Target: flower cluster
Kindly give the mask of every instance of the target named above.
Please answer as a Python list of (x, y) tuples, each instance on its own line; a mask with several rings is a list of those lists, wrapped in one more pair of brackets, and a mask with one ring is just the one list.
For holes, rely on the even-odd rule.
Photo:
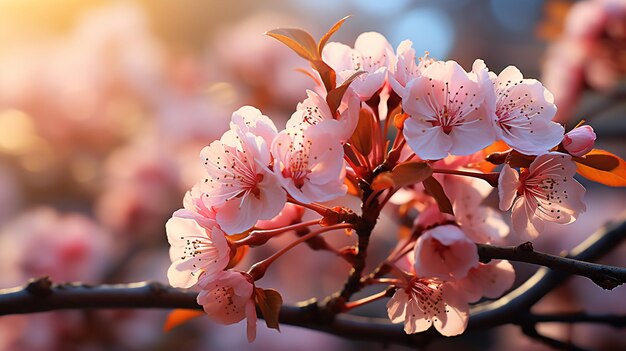
[[(311, 63), (314, 71), (307, 73), (317, 84), (296, 107), (284, 130), (278, 130), (270, 118), (254, 107), (245, 106), (233, 113), (229, 131), (201, 151), (200, 157), (207, 175), (186, 194), (183, 206), (166, 225), (172, 262), (168, 275), (172, 286), (199, 289), (198, 302), (213, 319), (226, 325), (248, 318), (248, 339), (255, 339), (256, 304), (270, 327), (277, 327), (280, 298), (276, 291), (255, 287), (275, 259), (305, 240), (314, 248), (329, 250), (353, 264), (360, 286), (349, 284), (325, 307), (342, 312), (388, 295), (384, 292), (363, 300), (345, 301), (365, 285), (383, 284), (395, 291), (387, 305), (390, 321), (404, 323), (406, 333), (422, 332), (433, 325), (443, 336), (462, 334), (468, 322), (469, 304), (484, 298), (497, 298), (512, 287), (515, 275), (513, 266), (503, 259), (480, 263), (476, 244), (499, 244), (508, 239), (509, 228), (499, 212), (485, 203), (494, 186), (498, 189), (500, 210), (512, 210), (513, 242), (540, 235), (546, 222), (569, 224), (585, 210), (584, 189), (573, 177), (579, 164), (601, 171), (592, 149), (595, 138), (592, 127), (581, 126), (566, 134), (562, 125), (552, 121), (556, 111), (551, 93), (537, 80), (525, 78), (518, 69), (510, 65), (499, 74), (489, 71), (483, 60), (476, 60), (470, 72), (454, 61), (438, 61), (428, 56), (418, 57), (410, 41), (401, 42), (396, 51), (380, 33), (363, 33), (353, 46), (328, 41), (343, 19), (317, 45), (307, 32), (297, 29), (280, 29), (266, 33), (284, 43)], [(333, 248), (317, 235), (337, 229), (356, 230), (359, 241), (373, 234), (379, 216), (384, 210), (397, 217), (402, 224), (395, 248), (371, 275), (364, 275), (359, 252), (368, 248), (363, 242), (342, 250)], [(244, 248), (263, 245), (274, 236), (295, 230), (300, 237), (245, 272), (236, 270)], [(357, 196), (362, 202), (360, 215), (348, 207), (328, 205), (343, 196)], [(305, 209), (319, 218), (309, 221), (302, 220)]]

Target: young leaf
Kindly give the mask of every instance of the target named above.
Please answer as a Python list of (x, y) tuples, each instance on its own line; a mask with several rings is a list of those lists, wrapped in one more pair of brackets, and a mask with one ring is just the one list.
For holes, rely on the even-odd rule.
[(372, 133), (374, 120), (374, 116), (369, 110), (365, 109), (361, 109), (359, 113), (359, 120), (355, 130), (349, 142), (363, 155), (367, 157), (370, 153), (372, 149)]
[(320, 60), (321, 58), (318, 52), (316, 43), (313, 37), (307, 32), (301, 29), (295, 28), (279, 28), (266, 32), (265, 34), (276, 39), (289, 47), (300, 56), (309, 61)]
[(333, 69), (320, 59), (318, 60), (311, 61), (311, 66), (319, 73), (325, 88), (327, 92), (328, 92), (334, 89), (336, 85), (336, 73)]
[(174, 328), (185, 323), (186, 322), (192, 319), (203, 315), (205, 313), (202, 311), (187, 309), (176, 309), (168, 314), (166, 321), (163, 328), (164, 332), (168, 332)]
[(296, 68), (296, 71), (301, 73), (313, 80), (316, 85), (322, 85), (323, 83), (310, 71), (304, 68)]
[(584, 177), (590, 180), (609, 186), (617, 187), (626, 186), (626, 162), (619, 157), (607, 151), (599, 149), (592, 149), (584, 158), (578, 157), (573, 158), (577, 165), (577, 172)]
[(318, 50), (320, 57), (321, 55), (324, 47), (330, 38), (336, 31), (340, 29), (343, 24), (347, 19), (351, 17), (352, 16), (348, 15), (336, 22), (327, 32), (327, 33), (322, 36), (318, 45)]
[(282, 299), (281, 295), (277, 291), (273, 289), (269, 289), (255, 288), (255, 300), (260, 311), (265, 321), (268, 328), (276, 329), (280, 331), (279, 326), (279, 315), (280, 309), (282, 305)]
[(430, 177), (424, 180), (423, 183), (425, 188), (431, 196), (433, 196), (437, 202), (440, 211), (449, 214), (454, 215), (452, 205), (443, 188), (441, 185), (434, 177), (430, 176)]
[[(505, 142), (501, 141), (497, 141), (483, 149), (482, 152), (485, 158), (491, 154), (497, 152), (503, 152), (509, 150), (510, 148)], [(492, 171), (498, 166), (494, 164), (485, 160), (478, 163), (474, 167), (479, 169), (484, 173), (488, 173)]]
[(395, 187), (400, 188), (409, 185), (419, 183), (432, 176), (433, 171), (429, 164), (425, 162), (406, 162), (398, 165), (391, 171), (380, 173), (373, 181), (371, 187), (374, 190), (380, 190), (391, 187)]
[(326, 100), (329, 106), (332, 113), (335, 113), (340, 104), (342, 99), (350, 84), (359, 76), (366, 73), (365, 71), (358, 71), (351, 76), (340, 86), (336, 88), (329, 91), (327, 95)]

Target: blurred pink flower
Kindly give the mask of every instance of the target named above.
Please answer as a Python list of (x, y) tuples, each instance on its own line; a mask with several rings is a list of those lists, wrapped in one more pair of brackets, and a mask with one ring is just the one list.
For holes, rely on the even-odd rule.
[(482, 262), (479, 266), (471, 268), (465, 278), (455, 281), (454, 283), (458, 290), (463, 292), (466, 296), (469, 303), (477, 302), (482, 297), (493, 298), (497, 298), (511, 288), (515, 279), (515, 271), (512, 265), (507, 260), (500, 260), (484, 264)]
[(0, 231), (0, 246), (1, 250), (0, 265), (3, 274), (0, 284), (6, 287), (11, 287), (25, 282), (29, 279), (46, 275), (56, 282), (82, 281), (89, 282), (99, 282), (113, 258), (113, 245), (110, 234), (89, 218), (77, 213), (61, 214), (51, 208), (41, 207), (24, 212), (18, 217), (4, 226)]
[(459, 227), (452, 225), (440, 225), (426, 231), (420, 236), (415, 245), (415, 256), (414, 267), (415, 273), (419, 276), (437, 278), (446, 281), (464, 278), (472, 268), (477, 268), (479, 264), (478, 258), (478, 254), (475, 243), (468, 238)]

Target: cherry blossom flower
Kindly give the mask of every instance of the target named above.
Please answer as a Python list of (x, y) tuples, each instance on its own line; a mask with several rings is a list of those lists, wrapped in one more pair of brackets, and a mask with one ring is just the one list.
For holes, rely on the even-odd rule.
[(267, 116), (262, 114), (261, 111), (254, 107), (250, 106), (244, 106), (233, 112), (230, 125), (231, 130), (235, 130), (238, 129), (245, 133), (251, 133), (256, 136), (261, 137), (267, 146), (271, 145), (272, 142), (277, 133), (277, 130), (272, 120)]
[(345, 194), (347, 190), (344, 180), (346, 171), (343, 156), (343, 148), (333, 132), (332, 126), (328, 124), (321, 124), (305, 129), (287, 129), (278, 134), (272, 146), (273, 154), (275, 158), (274, 171), (279, 181), (289, 194), (299, 201), (305, 203), (320, 201), (328, 201)]
[(544, 153), (560, 143), (563, 138), (564, 129), (561, 125), (552, 121), (556, 111), (552, 94), (538, 81), (533, 79), (524, 79), (520, 71), (515, 66), (508, 66), (496, 77), (492, 74), (487, 73), (487, 69), (482, 60), (476, 60), (473, 68), (486, 92), (486, 104), (492, 117), (491, 118), (498, 139), (502, 140), (514, 149), (522, 153), (530, 155), (536, 155)]
[(462, 292), (457, 291), (452, 284), (443, 282), (437, 279), (432, 279), (413, 277), (406, 287), (398, 289), (387, 304), (388, 315), (392, 323), (404, 322), (404, 329), (407, 334), (411, 334), (425, 331), (433, 325), (443, 336), (453, 336), (463, 333), (467, 325), (469, 313), (469, 306)]
[(422, 159), (431, 160), (445, 158), (448, 154), (459, 155), (469, 155), (491, 144), (495, 137), (494, 132), (487, 117), (487, 113), (483, 106), (484, 95), (483, 91), (473, 75), (469, 75), (459, 64), (453, 61), (433, 63), (423, 71), (422, 76), (411, 81), (406, 88), (408, 93), (403, 97), (403, 108), (410, 116), (404, 123), (404, 135), (410, 148)]
[(173, 216), (166, 224), (167, 237), (170, 244), (170, 258), (172, 262), (167, 274), (170, 285), (175, 287), (188, 288), (194, 286), (201, 276), (207, 282), (225, 269), (230, 259), (230, 249), (224, 233), (216, 224), (210, 229), (200, 226), (195, 220)]
[(565, 149), (569, 153), (574, 156), (578, 156), (579, 157), (583, 156), (593, 149), (596, 139), (596, 135), (592, 127), (588, 125), (583, 125), (572, 130), (566, 134), (563, 139), (562, 144)]
[(348, 78), (358, 71), (365, 71), (367, 73), (356, 78), (351, 84), (351, 86), (359, 97), (364, 101), (369, 100), (375, 92), (382, 88), (385, 83), (389, 64), (394, 60), (393, 50), (386, 38), (379, 33), (373, 32), (367, 32), (361, 34), (356, 40), (354, 49), (344, 44), (335, 42), (331, 42), (326, 45), (322, 52), (323, 61), (337, 72), (337, 84), (339, 85)]
[(398, 46), (396, 53), (396, 59), (389, 68), (389, 82), (392, 88), (400, 97), (404, 97), (406, 93), (405, 89), (408, 83), (415, 78), (421, 75), (426, 68), (436, 60), (430, 58), (428, 53), (416, 60), (416, 53), (410, 40), (403, 40)]
[(535, 238), (543, 229), (545, 221), (566, 224), (575, 221), (579, 214), (587, 209), (582, 199), (586, 189), (573, 178), (576, 171), (576, 165), (571, 159), (570, 155), (555, 152), (551, 152), (539, 156), (533, 161), (528, 169), (524, 169), (519, 173), (506, 164), (500, 174), (498, 189), (500, 200), (500, 209), (505, 211), (512, 207), (512, 222), (513, 228), (518, 234)]
[[(226, 233), (233, 234), (242, 232), (250, 228), (260, 219), (270, 219), (279, 213), (286, 201), (286, 195), (267, 166), (271, 163), (271, 157), (265, 137), (269, 138), (273, 125), (269, 125), (265, 117), (250, 110), (244, 112), (254, 114), (257, 119), (255, 123), (249, 114), (245, 117), (235, 112), (233, 119), (233, 128), (225, 133), (219, 141), (215, 141), (201, 151), (201, 157), (209, 176), (201, 184), (201, 190), (204, 194), (203, 199), (207, 207), (213, 207), (216, 212), (216, 221)], [(255, 130), (263, 135), (257, 136), (249, 131)]]
[(445, 280), (451, 280), (464, 278), (468, 273), (470, 269), (478, 267), (479, 262), (477, 250), (474, 242), (467, 237), (460, 228), (454, 225), (440, 225), (426, 231), (418, 238), (415, 247), (415, 259), (414, 266), (415, 272), (418, 276), (433, 277)]
[(216, 225), (216, 214), (214, 210), (206, 206), (202, 199), (203, 194), (200, 189), (201, 184), (197, 184), (185, 194), (183, 201), (183, 209), (179, 209), (174, 213), (174, 217), (191, 219), (203, 227), (210, 230)]
[(249, 342), (253, 342), (256, 337), (256, 324), (257, 318), (253, 296), (254, 286), (252, 278), (248, 275), (244, 273), (231, 271), (223, 271), (213, 279), (207, 279), (203, 277), (199, 283), (202, 288), (197, 298), (198, 304), (203, 306), (205, 312), (214, 320), (219, 323), (227, 325), (239, 322), (247, 317), (247, 337)]
[(458, 290), (463, 292), (469, 302), (476, 302), (482, 297), (493, 298), (497, 298), (512, 287), (515, 279), (515, 272), (513, 267), (507, 260), (492, 261), (488, 264), (481, 263), (478, 267), (471, 268), (466, 277), (460, 280), (455, 281), (454, 284)]
[(316, 125), (320, 123), (334, 124), (335, 133), (339, 133), (339, 137), (342, 143), (348, 140), (352, 135), (358, 123), (359, 117), (360, 103), (357, 96), (354, 94), (352, 89), (348, 89), (345, 94), (339, 107), (339, 114), (336, 119), (335, 116), (331, 111), (324, 97), (317, 93), (307, 89), (307, 94), (308, 98), (298, 104), (296, 110), (286, 124), (287, 129), (295, 128), (299, 128), (303, 129), (311, 125)]

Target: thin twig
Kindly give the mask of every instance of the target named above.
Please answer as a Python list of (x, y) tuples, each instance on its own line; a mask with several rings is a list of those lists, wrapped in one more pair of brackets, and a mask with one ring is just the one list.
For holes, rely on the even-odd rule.
[(503, 259), (534, 264), (569, 273), (575, 275), (585, 276), (604, 289), (610, 290), (622, 284), (626, 283), (626, 268), (597, 264), (560, 256), (551, 255), (535, 251), (531, 242), (527, 242), (518, 246), (496, 246), (481, 244), (477, 244), (479, 254), (481, 261), (486, 262), (492, 259)]

